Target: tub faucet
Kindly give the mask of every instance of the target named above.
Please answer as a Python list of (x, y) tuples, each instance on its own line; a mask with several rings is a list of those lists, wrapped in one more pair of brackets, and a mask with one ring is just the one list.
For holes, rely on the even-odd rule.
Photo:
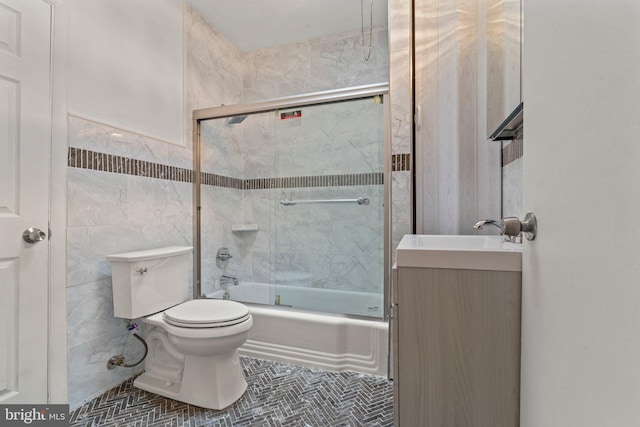
[(220, 284), (221, 286), (230, 284), (231, 283), (235, 286), (239, 286), (239, 282), (237, 278), (233, 276), (226, 275), (222, 274), (220, 278)]

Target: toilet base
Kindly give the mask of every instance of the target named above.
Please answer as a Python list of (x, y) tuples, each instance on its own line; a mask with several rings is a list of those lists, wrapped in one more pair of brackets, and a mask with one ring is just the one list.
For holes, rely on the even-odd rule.
[(237, 350), (224, 354), (217, 354), (215, 358), (190, 355), (185, 355), (184, 368), (181, 382), (177, 383), (145, 372), (135, 380), (133, 386), (163, 396), (189, 404), (205, 408), (217, 410), (223, 409), (237, 401), (247, 389), (247, 383), (244, 377)]

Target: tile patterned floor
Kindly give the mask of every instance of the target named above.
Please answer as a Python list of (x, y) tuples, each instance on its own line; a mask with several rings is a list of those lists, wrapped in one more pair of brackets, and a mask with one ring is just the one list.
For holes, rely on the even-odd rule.
[(184, 426), (285, 427), (336, 427), (367, 426), (374, 427), (393, 426), (393, 406), (392, 383), (383, 378), (352, 372), (334, 373), (245, 357), (241, 359), (249, 385), (248, 390), (238, 402), (221, 412), (185, 404), (134, 388), (131, 379), (99, 396), (71, 413), (71, 426), (123, 427), (128, 426)]

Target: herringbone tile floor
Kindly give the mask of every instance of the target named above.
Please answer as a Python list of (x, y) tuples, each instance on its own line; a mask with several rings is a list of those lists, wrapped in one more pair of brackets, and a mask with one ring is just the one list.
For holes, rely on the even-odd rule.
[(247, 391), (239, 401), (221, 412), (189, 405), (133, 388), (131, 379), (99, 396), (71, 413), (71, 426), (102, 426), (106, 427), (145, 426), (168, 426), (211, 427), (215, 426), (254, 427), (336, 427), (367, 426), (374, 427), (393, 426), (393, 406), (392, 383), (383, 378), (352, 372), (335, 373), (245, 357), (241, 357), (242, 362), (249, 386)]

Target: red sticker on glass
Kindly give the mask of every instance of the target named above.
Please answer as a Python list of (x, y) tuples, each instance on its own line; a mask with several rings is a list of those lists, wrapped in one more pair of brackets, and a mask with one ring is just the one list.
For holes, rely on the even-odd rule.
[(295, 111), (287, 112), (283, 112), (280, 114), (281, 118), (281, 120), (284, 120), (296, 118), (301, 118), (302, 114), (301, 110), (297, 110)]

